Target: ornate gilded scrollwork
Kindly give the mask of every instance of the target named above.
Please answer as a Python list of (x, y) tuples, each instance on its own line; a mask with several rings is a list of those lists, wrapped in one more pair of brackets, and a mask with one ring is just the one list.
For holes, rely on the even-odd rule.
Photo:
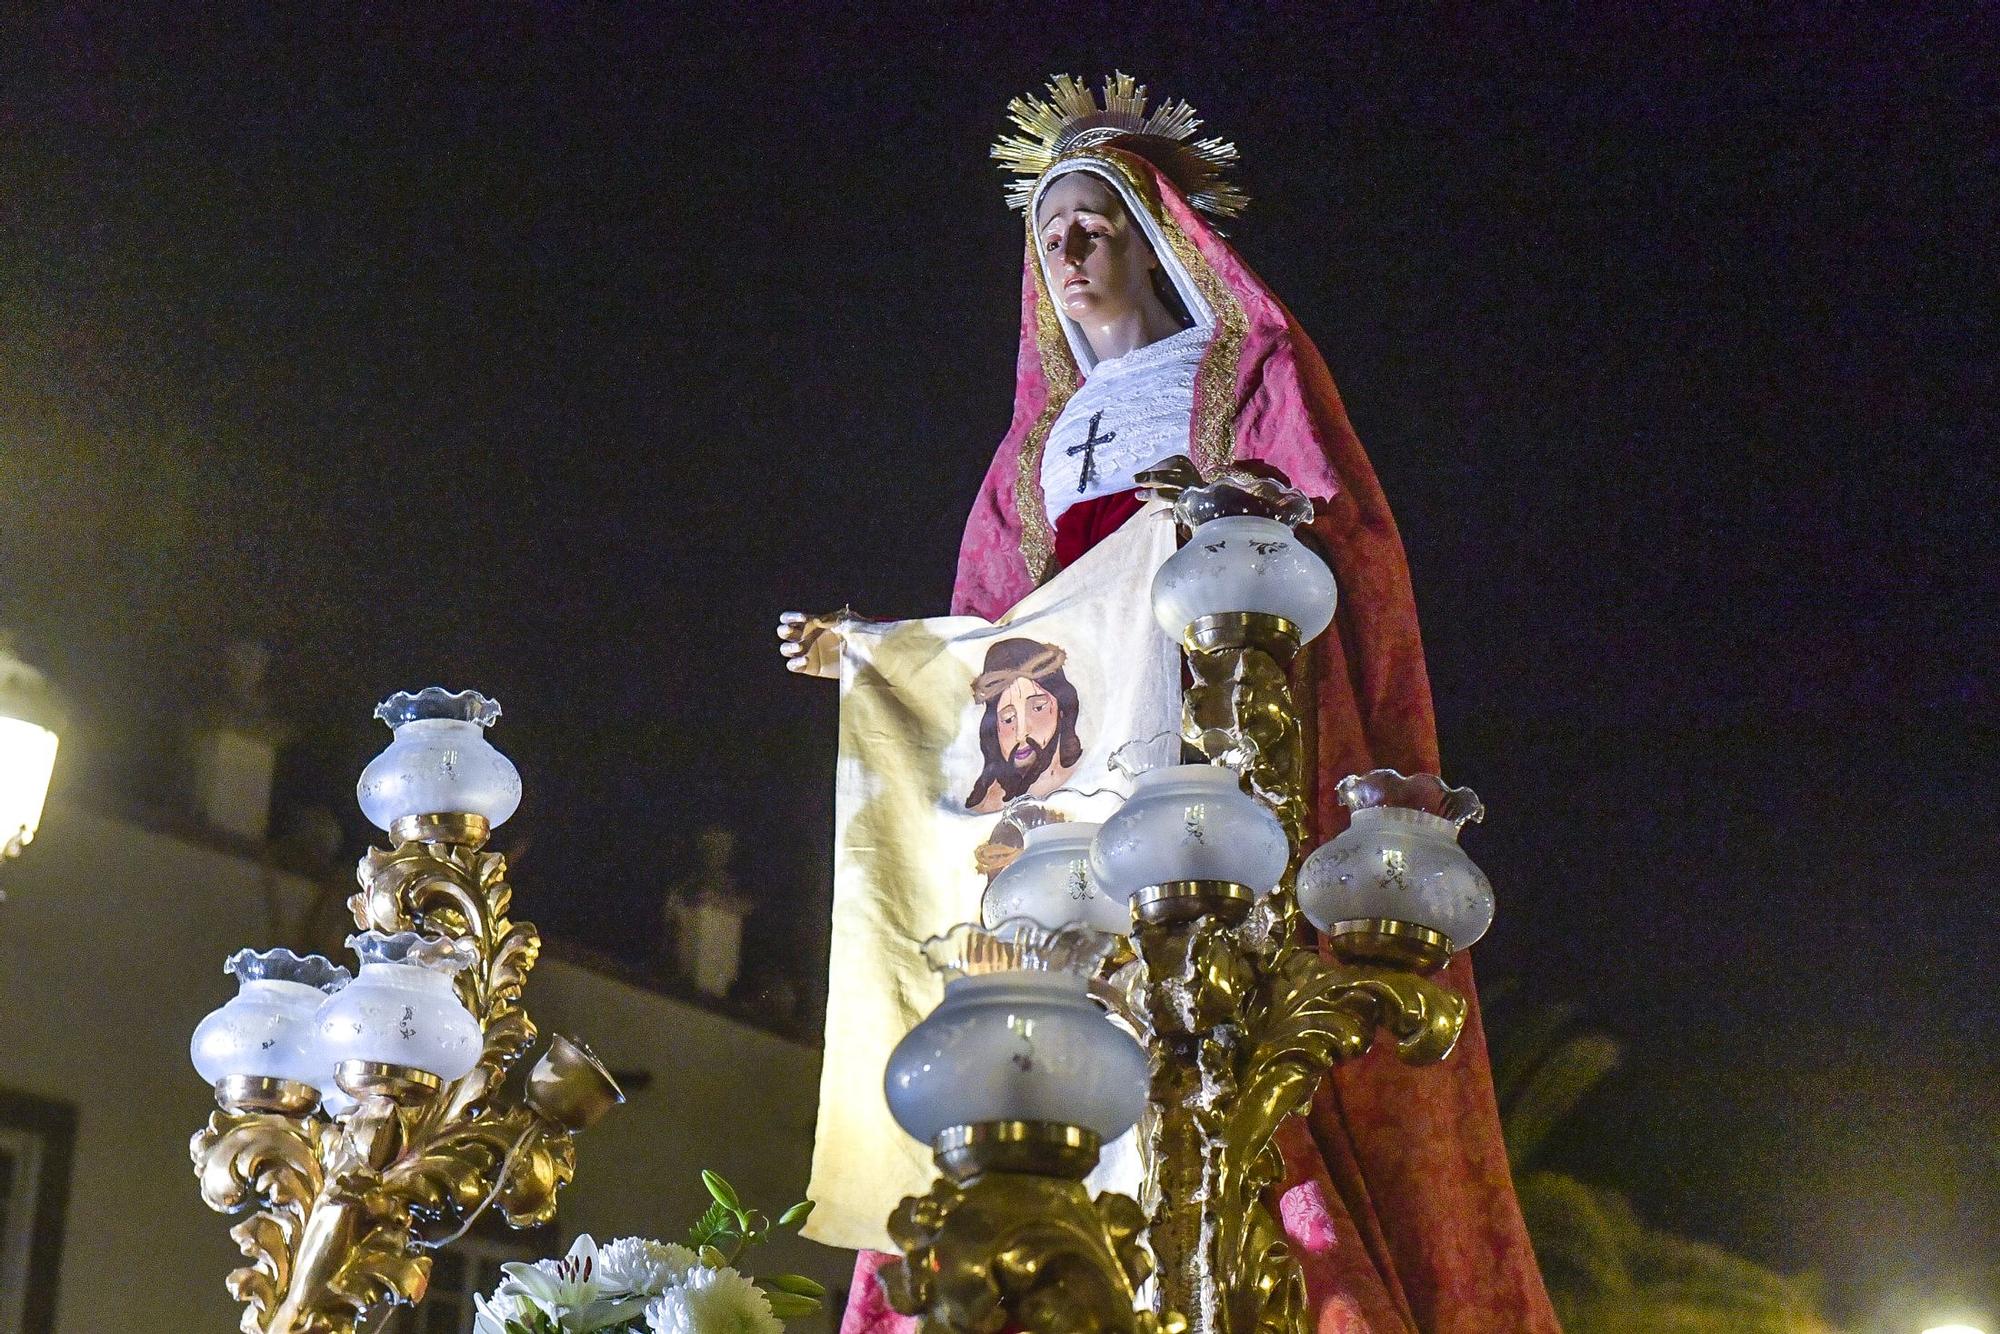
[(1297, 649), (1296, 630), (1277, 618), (1245, 616), (1230, 624), (1205, 627), (1217, 646), (1188, 653), (1193, 682), (1184, 696), (1182, 738), (1212, 762), (1231, 762), (1243, 774), (1247, 788), (1270, 802), (1299, 849), (1307, 833), (1304, 736), (1302, 722), (1291, 702), (1285, 669)]
[(226, 1282), (234, 1298), (245, 1305), (244, 1329), (263, 1329), (261, 1321), (291, 1283), (292, 1261), (308, 1211), (323, 1182), (318, 1141), (327, 1123), (318, 1118), (294, 1118), (268, 1113), (233, 1113), (217, 1111), (191, 1141), (190, 1150), (204, 1201), (213, 1209), (228, 1213), (254, 1203), (260, 1211), (231, 1230), (250, 1265), (232, 1272)]
[(1135, 1291), (1151, 1272), (1151, 1260), (1140, 1240), (1147, 1222), (1136, 1202), (1108, 1192), (1093, 1200), (1079, 1179), (992, 1171), (963, 1184), (941, 1177), (926, 1196), (906, 1198), (890, 1218), (890, 1232), (906, 1258), (883, 1269), (885, 1292), (897, 1311), (921, 1317), (923, 1329), (938, 1334), (996, 1334), (1011, 1324), (1041, 1334), (1178, 1334), (1179, 1322), (1137, 1308)]
[(467, 817), (424, 817), (395, 831), (395, 846), (368, 852), (357, 871), (361, 889), (349, 901), (357, 926), (382, 932), (415, 931), (469, 943), (478, 961), (456, 978), (461, 997), (482, 1023), (484, 1042), (480, 1061), (467, 1076), (435, 1092), (366, 1097), (339, 1122), (323, 1116), (218, 1111), (190, 1145), (204, 1200), (219, 1211), (258, 1210), (231, 1231), (252, 1263), (229, 1276), (229, 1289), (245, 1306), (240, 1328), (247, 1334), (348, 1334), (365, 1313), (384, 1302), (415, 1303), (424, 1296), (432, 1262), (419, 1225), (459, 1219), (493, 1201), (516, 1227), (544, 1223), (554, 1216), (557, 1193), (575, 1172), (572, 1133), (620, 1096), (594, 1059), (559, 1040), (560, 1072), (537, 1071), (528, 1106), (499, 1107), (494, 1098), (508, 1070), (533, 1044), (536, 1030), (521, 1004), (522, 990), (541, 948), (536, 928), (507, 918), (512, 898), (503, 857), (482, 850), (485, 829)]

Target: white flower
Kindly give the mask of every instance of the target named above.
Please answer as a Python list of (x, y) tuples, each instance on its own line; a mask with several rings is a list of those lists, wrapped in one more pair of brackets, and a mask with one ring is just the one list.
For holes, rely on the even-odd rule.
[(699, 1263), (696, 1253), (685, 1246), (636, 1237), (626, 1237), (609, 1243), (597, 1251), (596, 1280), (606, 1294), (627, 1294), (652, 1297), (680, 1284)]
[(495, 1297), (523, 1296), (531, 1299), (547, 1311), (558, 1315), (590, 1305), (599, 1295), (599, 1286), (595, 1279), (597, 1248), (589, 1234), (582, 1234), (576, 1239), (567, 1255), (561, 1260), (543, 1260), (532, 1263), (510, 1262), (501, 1266), (504, 1276)]
[(725, 1266), (717, 1269), (697, 1268), (691, 1271), (682, 1285), (667, 1290), (647, 1305), (645, 1312), (649, 1334), (782, 1334), (783, 1323), (773, 1314), (765, 1294), (733, 1268)]
[(490, 1299), (483, 1296), (475, 1296), (477, 1311), (473, 1334), (506, 1334), (509, 1322), (526, 1323), (531, 1315), (546, 1314), (532, 1299), (516, 1294), (500, 1292)]

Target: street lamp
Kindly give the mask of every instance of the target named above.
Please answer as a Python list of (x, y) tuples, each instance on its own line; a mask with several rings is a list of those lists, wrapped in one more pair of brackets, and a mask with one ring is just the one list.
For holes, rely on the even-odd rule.
[(4, 642), (0, 642), (0, 861), (15, 857), (32, 841), (40, 823), (53, 772), (62, 720), (53, 695), (42, 674), (14, 655)]

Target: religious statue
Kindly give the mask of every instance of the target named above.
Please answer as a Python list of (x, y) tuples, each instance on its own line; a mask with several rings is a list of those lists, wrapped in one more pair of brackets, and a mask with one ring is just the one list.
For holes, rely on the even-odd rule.
[[(1276, 470), (1314, 501), (1316, 516), (1300, 531), (1318, 545), (1339, 581), (1338, 622), (1301, 656), (1293, 691), (1312, 722), (1314, 841), (1346, 827), (1334, 787), (1342, 777), (1382, 767), (1438, 773), (1438, 747), (1410, 577), (1396, 526), (1326, 367), (1305, 332), (1216, 227), (1248, 202), (1222, 173), (1237, 157), (1231, 144), (1193, 137), (1200, 122), (1184, 102), (1146, 113), (1146, 91), (1121, 74), (1106, 81), (1102, 105), (1078, 79), (1054, 79), (1048, 99), (1022, 98), (1009, 107), (1020, 133), (1001, 138), (993, 153), (1014, 174), (1008, 199), (1026, 213), (1016, 405), (963, 533), (952, 611), (994, 619), (1140, 512), (1152, 489), (1233, 468)], [(1279, 1134), (1288, 1173), (1271, 1200), (1302, 1263), (1317, 1330), (1392, 1334), (1554, 1334), (1557, 1329), (1512, 1187), (1468, 958), (1461, 952), (1448, 967), (1447, 984), (1474, 1003), (1456, 1052), (1440, 1065), (1406, 1068), (1382, 1051), (1334, 1070), (1306, 1116)], [(1004, 795), (1021, 781), (1011, 762), (1058, 763), (1062, 705), (1050, 653), (1030, 656), (994, 674), (995, 697), (1025, 710), (1040, 696), (1046, 720), (995, 724), (993, 790)], [(777, 629), (790, 670), (836, 675), (843, 617), (785, 613)], [(884, 1256), (862, 1254), (842, 1334), (908, 1328), (884, 1301), (874, 1275)]]

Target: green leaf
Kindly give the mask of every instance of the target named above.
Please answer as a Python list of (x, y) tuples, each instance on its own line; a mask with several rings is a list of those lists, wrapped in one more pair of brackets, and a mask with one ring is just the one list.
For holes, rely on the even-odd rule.
[(771, 1288), (781, 1292), (818, 1299), (826, 1296), (826, 1289), (815, 1281), (806, 1276), (793, 1274), (782, 1274), (762, 1280)]
[(784, 1292), (766, 1293), (773, 1314), (782, 1320), (796, 1319), (813, 1315), (820, 1311), (822, 1304), (819, 1300)]
[(691, 1248), (698, 1249), (732, 1233), (735, 1220), (732, 1212), (719, 1201), (712, 1204), (690, 1229), (687, 1243)]
[(699, 1258), (704, 1265), (712, 1269), (719, 1269), (728, 1264), (727, 1257), (713, 1245), (705, 1245), (699, 1248)]
[(802, 1226), (815, 1207), (813, 1201), (807, 1200), (798, 1203), (785, 1210), (778, 1220), (778, 1225), (782, 1227)]
[(727, 1181), (714, 1172), (704, 1169), (701, 1174), (704, 1185), (716, 1202), (733, 1212), (743, 1208), (735, 1191)]

